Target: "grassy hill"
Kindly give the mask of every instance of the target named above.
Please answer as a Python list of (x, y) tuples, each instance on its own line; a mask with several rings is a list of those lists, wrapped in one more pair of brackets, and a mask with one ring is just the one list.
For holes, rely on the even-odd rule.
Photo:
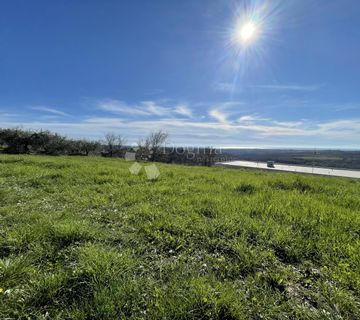
[(213, 168), (191, 167), (159, 164), (161, 175), (157, 181), (149, 181), (143, 171), (137, 176), (129, 173), (131, 163), (116, 159), (69, 157), (10, 156), (1, 155), (0, 163), (0, 318), (81, 319), (339, 319), (360, 319), (360, 181), (279, 173)]

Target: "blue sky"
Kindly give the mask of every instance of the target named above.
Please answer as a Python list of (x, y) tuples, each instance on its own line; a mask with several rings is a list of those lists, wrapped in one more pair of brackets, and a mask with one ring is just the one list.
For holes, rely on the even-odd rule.
[[(73, 137), (100, 138), (109, 131), (121, 134), (134, 143), (142, 136), (153, 130), (162, 129), (170, 132), (170, 141), (175, 144), (250, 147), (304, 147), (359, 148), (360, 132), (360, 1), (341, 0), (233, 1), (154, 0), (108, 1), (80, 0), (74, 1), (2, 0), (0, 9), (0, 127), (20, 126), (36, 129), (48, 129)], [(256, 25), (256, 37), (245, 45), (235, 37), (240, 24), (250, 20)]]

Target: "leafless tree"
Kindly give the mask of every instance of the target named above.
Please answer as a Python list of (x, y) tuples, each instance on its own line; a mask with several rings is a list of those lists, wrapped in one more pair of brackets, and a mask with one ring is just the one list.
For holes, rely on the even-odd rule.
[(127, 141), (127, 140), (124, 136), (120, 135), (117, 135), (116, 138), (116, 145), (119, 150), (120, 150), (126, 145)]
[(136, 155), (137, 153), (137, 158), (141, 160), (146, 160), (148, 159), (150, 154), (150, 150), (147, 139), (142, 139), (142, 138), (138, 140), (137, 144), (137, 148)]
[(114, 153), (122, 148), (126, 144), (126, 140), (123, 136), (115, 134), (115, 133), (110, 132), (106, 134), (105, 135), (105, 143), (110, 157), (112, 157)]
[(154, 161), (156, 161), (158, 158), (161, 152), (161, 146), (164, 146), (168, 139), (169, 134), (161, 130), (160, 130), (150, 133), (150, 134), (145, 140), (145, 144), (150, 152), (150, 159)]
[(105, 142), (107, 150), (110, 156), (112, 157), (114, 152), (116, 141), (116, 135), (113, 133), (109, 133), (111, 132), (107, 133), (106, 132), (104, 139), (105, 137)]
[(137, 154), (139, 158), (145, 160), (145, 159), (155, 161), (159, 159), (159, 155), (161, 154), (161, 146), (165, 144), (168, 139), (168, 134), (166, 133), (161, 130), (150, 133), (145, 139), (139, 139), (137, 143), (138, 151), (137, 149)]

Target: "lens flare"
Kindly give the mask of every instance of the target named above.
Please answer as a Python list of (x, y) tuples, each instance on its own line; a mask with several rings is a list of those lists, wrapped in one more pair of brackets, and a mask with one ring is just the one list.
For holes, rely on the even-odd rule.
[(239, 41), (246, 43), (250, 42), (251, 41), (256, 37), (257, 29), (256, 25), (252, 22), (250, 21), (239, 27), (237, 27), (237, 30), (236, 30)]
[(262, 23), (257, 19), (250, 15), (245, 15), (237, 18), (233, 25), (232, 30), (230, 34), (230, 42), (232, 47), (237, 51), (243, 51), (253, 50), (261, 44), (264, 31), (264, 27)]
[(283, 25), (288, 24), (285, 13), (288, 3), (281, 0), (242, 0), (235, 3), (232, 9), (232, 18), (223, 32), (224, 37), (225, 49), (222, 53), (223, 73), (222, 77), (229, 79), (231, 76), (231, 80), (225, 80), (232, 83), (231, 90), (229, 90), (230, 96), (238, 92), (245, 90), (245, 83), (253, 81), (254, 75), (261, 70), (265, 72), (272, 72), (271, 68), (271, 64), (268, 60), (269, 47), (279, 43), (277, 37)]

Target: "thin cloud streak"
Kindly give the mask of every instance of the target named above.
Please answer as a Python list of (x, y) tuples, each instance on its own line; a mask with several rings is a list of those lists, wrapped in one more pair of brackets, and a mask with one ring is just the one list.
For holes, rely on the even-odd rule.
[(115, 114), (126, 114), (132, 116), (141, 116), (145, 117), (152, 116), (163, 117), (168, 116), (181, 115), (190, 118), (192, 117), (192, 111), (187, 105), (183, 104), (178, 104), (170, 107), (161, 105), (161, 104), (155, 101), (143, 101), (138, 104), (131, 105), (119, 100), (109, 99), (97, 101), (97, 109)]
[(291, 84), (289, 85), (255, 85), (249, 86), (250, 88), (263, 89), (271, 90), (284, 91), (308, 91), (306, 92), (316, 91), (320, 89), (323, 85), (316, 84), (314, 85), (303, 85)]
[(51, 107), (43, 106), (33, 106), (29, 108), (37, 111), (42, 111), (48, 113), (49, 113), (60, 116), (66, 116), (70, 115), (62, 111)]
[[(144, 135), (156, 128), (160, 128), (168, 131), (177, 140), (179, 136), (190, 135), (194, 137), (208, 136), (212, 135), (216, 137), (217, 144), (221, 146), (221, 139), (228, 139), (241, 141), (240, 137), (249, 142), (262, 138), (270, 139), (278, 137), (281, 138), (303, 138), (312, 140), (315, 138), (324, 137), (327, 141), (332, 140), (341, 141), (345, 139), (356, 142), (360, 139), (360, 119), (345, 120), (341, 120), (318, 123), (297, 123), (296, 127), (292, 122), (288, 123), (270, 120), (266, 123), (252, 122), (240, 123), (236, 123), (188, 121), (180, 118), (174, 118), (153, 120), (133, 121), (125, 121), (119, 118), (99, 117), (85, 118), (77, 123), (61, 122), (45, 122), (37, 121), (20, 123), (26, 128), (39, 129), (47, 129), (74, 134), (78, 136), (97, 136), (99, 139), (103, 133), (112, 130), (120, 132), (134, 137)], [(1, 122), (1, 127), (14, 127), (20, 124), (13, 122)]]
[(303, 85), (297, 84), (273, 84), (255, 85), (251, 85), (239, 86), (234, 83), (226, 82), (219, 82), (214, 85), (214, 89), (217, 91), (227, 93), (238, 93), (244, 91), (244, 89), (255, 89), (273, 91), (286, 91), (309, 92), (313, 92), (320, 89), (325, 86), (322, 84)]
[(217, 120), (221, 123), (227, 123), (227, 115), (221, 111), (216, 109), (213, 109), (209, 111), (209, 115), (213, 118)]
[(113, 113), (117, 113), (128, 114), (136, 116), (136, 115), (145, 116), (150, 115), (151, 113), (136, 106), (132, 106), (128, 105), (122, 101), (110, 99), (106, 99), (108, 100), (103, 100), (98, 102), (97, 104), (97, 108), (101, 110)]
[(325, 142), (334, 147), (334, 143), (343, 146), (351, 144), (355, 146), (360, 138), (360, 118), (331, 120), (325, 121), (311, 121), (303, 119), (276, 119), (276, 117), (267, 117), (260, 113), (243, 110), (249, 106), (240, 101), (230, 101), (201, 104), (208, 109), (194, 114), (197, 105), (195, 103), (192, 110), (187, 103), (178, 103), (171, 100), (144, 101), (131, 105), (118, 100), (109, 99), (95, 101), (95, 107), (102, 112), (91, 115), (78, 117), (76, 121), (73, 116), (70, 121), (61, 120), (59, 115), (64, 113), (59, 110), (43, 106), (36, 106), (35, 108), (49, 114), (41, 115), (36, 118), (4, 118), (0, 120), (0, 127), (14, 127), (22, 124), (25, 128), (40, 129), (47, 129), (64, 134), (78, 137), (101, 138), (105, 132), (114, 131), (128, 136), (130, 142), (135, 143), (139, 137), (146, 135), (151, 131), (159, 129), (166, 130), (177, 143), (182, 144), (196, 143), (200, 145), (208, 144), (222, 146), (236, 143), (240, 146), (246, 142), (246, 146), (252, 143), (259, 145), (259, 141), (265, 144), (274, 145), (274, 142), (281, 141), (289, 145), (316, 145), (320, 147), (320, 142)]
[(187, 117), (192, 118), (193, 116), (192, 110), (186, 105), (184, 104), (182, 104), (177, 106), (176, 107), (174, 111), (174, 112), (180, 115), (186, 116)]

